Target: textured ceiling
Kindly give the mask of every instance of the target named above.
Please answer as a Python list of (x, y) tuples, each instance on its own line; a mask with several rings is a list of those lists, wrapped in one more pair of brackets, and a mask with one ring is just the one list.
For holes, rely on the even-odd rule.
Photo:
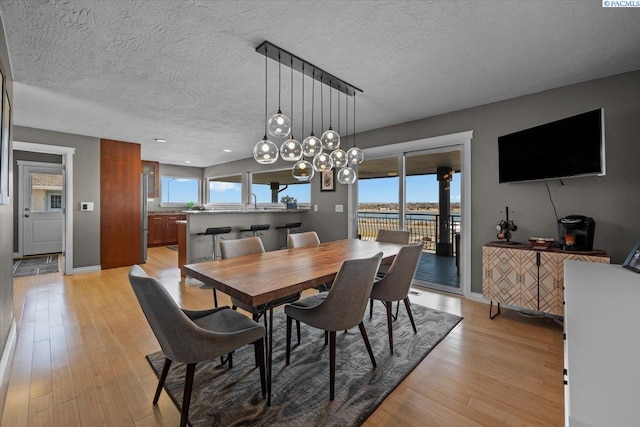
[[(14, 124), (25, 126), (141, 143), (143, 159), (178, 165), (190, 159), (192, 166), (208, 166), (251, 156), (251, 149), (264, 133), (264, 57), (253, 50), (266, 39), (364, 90), (357, 103), (357, 132), (369, 130), (628, 71), (640, 69), (640, 8), (603, 8), (600, 1), (339, 1), (149, 1), (1, 0), (0, 10), (6, 33), (14, 82)], [(277, 110), (277, 64), (269, 60), (269, 114)], [(294, 82), (294, 135), (301, 136), (300, 74)], [(289, 114), (289, 69), (282, 67), (282, 110)], [(311, 79), (306, 79), (305, 135), (310, 131)], [(321, 133), (319, 91), (316, 84), (315, 133)], [(337, 128), (337, 94), (334, 90), (332, 125)], [(325, 128), (328, 120), (329, 91), (324, 91)], [(339, 132), (345, 133), (343, 97)], [(167, 143), (154, 143), (153, 138), (167, 138)]]

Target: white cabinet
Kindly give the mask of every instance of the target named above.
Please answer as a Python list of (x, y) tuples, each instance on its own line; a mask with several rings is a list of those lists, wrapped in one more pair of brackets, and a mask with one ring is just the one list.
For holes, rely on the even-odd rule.
[(564, 266), (565, 310), (564, 324), (565, 332), (565, 425), (573, 427), (589, 427), (593, 426), (626, 427), (640, 424), (640, 275), (616, 265), (566, 261)]

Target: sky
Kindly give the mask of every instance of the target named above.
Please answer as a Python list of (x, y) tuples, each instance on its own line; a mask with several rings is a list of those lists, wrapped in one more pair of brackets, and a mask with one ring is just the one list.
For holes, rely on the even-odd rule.
[[(362, 180), (358, 180), (359, 203), (398, 203), (398, 177), (393, 177)], [(170, 200), (175, 203), (197, 202), (198, 198), (197, 183), (196, 179), (186, 179), (166, 177), (163, 176), (161, 185), (162, 191), (162, 202), (166, 203)], [(438, 183), (435, 175), (425, 175), (407, 177), (407, 202), (438, 202)], [(210, 191), (211, 200), (217, 203), (244, 203), (241, 199), (241, 186), (237, 183), (214, 182)], [(310, 203), (310, 185), (318, 184), (314, 181), (310, 184), (298, 185), (291, 185), (279, 194), (278, 200), (285, 195), (293, 196), (300, 203)], [(252, 190), (256, 194), (258, 203), (271, 203), (271, 193), (269, 185), (254, 185)], [(460, 173), (455, 173), (451, 185), (451, 202), (460, 202)]]
[[(374, 203), (379, 202), (394, 203), (398, 203), (398, 177), (391, 177), (362, 180), (358, 180), (359, 203)], [(436, 175), (407, 176), (406, 197), (408, 203), (419, 202), (438, 202), (438, 183), (436, 179)], [(450, 198), (451, 202), (460, 202), (460, 186), (461, 178), (460, 173), (455, 173), (452, 180), (450, 190)]]

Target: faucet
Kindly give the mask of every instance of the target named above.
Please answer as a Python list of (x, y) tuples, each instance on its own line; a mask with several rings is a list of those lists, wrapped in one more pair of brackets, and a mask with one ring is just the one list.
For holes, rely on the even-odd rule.
[(252, 203), (251, 202), (251, 196), (253, 196), (254, 200), (254, 210), (257, 210), (257, 197), (255, 193), (249, 193), (249, 195), (248, 200), (249, 198), (248, 204)]

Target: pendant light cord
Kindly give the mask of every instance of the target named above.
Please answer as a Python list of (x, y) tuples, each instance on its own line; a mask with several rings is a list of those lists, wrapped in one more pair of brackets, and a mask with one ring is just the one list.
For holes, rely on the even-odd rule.
[(291, 76), (291, 97), (290, 110), (291, 108), (290, 115), (291, 124), (290, 131), (290, 139), (294, 139), (293, 132), (293, 112), (294, 108), (293, 107), (294, 92), (293, 81), (293, 57), (290, 58)]
[(321, 75), (321, 131), (324, 132), (324, 111), (323, 92), (323, 86), (322, 86), (324, 83), (323, 81), (324, 77), (324, 73)]
[(345, 143), (345, 147), (348, 147), (348, 135), (349, 129), (348, 122), (349, 110), (348, 103), (349, 95), (347, 92), (346, 100), (346, 104), (345, 108), (346, 112), (346, 124)]
[(338, 107), (338, 120), (337, 124), (338, 134), (340, 133), (340, 95), (340, 84), (338, 83), (339, 88), (338, 89), (338, 97), (337, 101)]
[(281, 110), (281, 57), (279, 52), (278, 54), (278, 80), (279, 78), (278, 85), (278, 93), (279, 97), (278, 106), (278, 111), (280, 114)]
[(329, 83), (330, 95), (330, 110), (329, 125), (329, 129), (332, 129), (332, 89), (332, 82), (330, 79)]
[(267, 75), (268, 61), (267, 48), (265, 45), (265, 117), (264, 121), (265, 129), (265, 135), (264, 140), (268, 139), (267, 138), (267, 126), (268, 106), (267, 102), (268, 96), (267, 90), (268, 92), (268, 82)]
[(353, 147), (356, 147), (356, 136), (355, 138), (356, 132), (356, 94), (354, 90), (353, 112), (354, 110), (353, 117)]
[(312, 72), (312, 115), (311, 119), (312, 129), (309, 135), (313, 135), (314, 131), (314, 117), (315, 97), (315, 67)]
[(304, 107), (305, 87), (305, 79), (304, 66), (304, 62), (302, 65), (302, 109), (301, 107), (302, 118), (301, 125), (302, 123), (302, 128), (301, 133), (303, 139), (305, 134), (304, 131), (304, 118), (305, 120)]

